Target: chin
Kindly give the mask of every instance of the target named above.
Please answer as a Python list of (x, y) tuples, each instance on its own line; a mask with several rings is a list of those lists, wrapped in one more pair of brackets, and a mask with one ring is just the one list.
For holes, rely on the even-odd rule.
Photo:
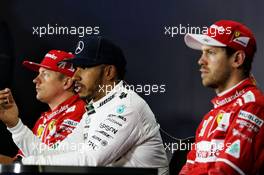
[(207, 87), (208, 82), (204, 79), (202, 79), (202, 82), (203, 86)]
[(204, 85), (202, 86), (214, 89), (218, 88), (217, 87), (217, 85), (216, 84), (211, 82), (212, 83), (209, 82), (207, 82), (202, 84)]
[(207, 81), (203, 79), (202, 82), (203, 86), (206, 87), (212, 87), (213, 85), (213, 83), (209, 81)]
[(40, 101), (41, 99), (38, 94), (37, 96), (36, 94), (36, 99)]
[(43, 103), (45, 103), (47, 102), (43, 99), (38, 97), (37, 100)]

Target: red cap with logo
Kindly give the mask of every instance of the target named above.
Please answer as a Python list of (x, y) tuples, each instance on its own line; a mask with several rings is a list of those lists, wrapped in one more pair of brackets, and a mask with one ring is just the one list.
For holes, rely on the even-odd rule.
[(242, 24), (238, 22), (230, 20), (221, 20), (216, 22), (212, 25), (202, 34), (192, 34), (190, 33), (186, 34), (184, 39), (187, 46), (193, 49), (200, 50), (202, 45), (214, 46), (221, 47), (228, 47), (232, 48), (236, 50), (241, 50), (245, 51), (246, 55), (250, 57), (253, 57), (255, 52), (257, 48), (256, 44), (256, 40), (252, 32), (249, 28)]
[(34, 71), (38, 71), (40, 67), (41, 67), (58, 72), (59, 72), (68, 76), (72, 77), (75, 71), (75, 70), (72, 64), (70, 63), (64, 62), (60, 62), (67, 59), (70, 59), (76, 57), (71, 53), (59, 50), (50, 50), (45, 56), (40, 64), (29, 61), (24, 61), (23, 64), (26, 67)]

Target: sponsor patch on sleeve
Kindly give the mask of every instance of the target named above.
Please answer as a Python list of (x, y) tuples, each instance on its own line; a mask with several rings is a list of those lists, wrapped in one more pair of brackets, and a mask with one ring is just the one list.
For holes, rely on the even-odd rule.
[(259, 131), (259, 127), (254, 124), (252, 124), (252, 123), (241, 119), (237, 119), (236, 122), (239, 126), (239, 128), (244, 129), (242, 128), (246, 128), (249, 132), (251, 132), (253, 131), (257, 133)]
[(242, 95), (244, 102), (244, 103), (255, 102), (255, 95), (250, 91), (248, 91), (248, 92), (243, 95)]
[(249, 112), (242, 110), (241, 110), (238, 115), (238, 118), (240, 118), (250, 122), (260, 127), (263, 125), (263, 120), (261, 119), (257, 116)]
[(238, 159), (240, 156), (240, 140), (237, 140), (234, 142), (227, 148), (225, 152), (230, 155)]

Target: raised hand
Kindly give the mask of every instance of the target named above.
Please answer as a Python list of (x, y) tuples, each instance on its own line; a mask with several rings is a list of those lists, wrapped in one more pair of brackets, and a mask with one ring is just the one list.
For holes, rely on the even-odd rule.
[(7, 88), (3, 90), (0, 90), (0, 120), (2, 120), (7, 126), (8, 127), (12, 128), (13, 127), (17, 124), (19, 120), (18, 115), (19, 114), (17, 106), (13, 97), (10, 89)]

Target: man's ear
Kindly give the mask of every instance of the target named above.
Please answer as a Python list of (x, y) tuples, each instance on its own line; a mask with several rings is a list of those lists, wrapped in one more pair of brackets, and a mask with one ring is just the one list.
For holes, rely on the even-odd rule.
[(246, 58), (245, 52), (241, 50), (239, 50), (235, 52), (232, 57), (233, 57), (233, 61), (232, 66), (236, 68), (238, 68), (243, 65), (243, 64), (245, 60), (245, 56)]
[(70, 88), (74, 86), (74, 82), (72, 78), (68, 77), (65, 77), (63, 81), (64, 81), (64, 90), (70, 89)]
[(107, 81), (108, 80), (109, 81), (115, 79), (117, 74), (117, 71), (115, 66), (113, 65), (108, 65), (104, 68), (105, 70), (104, 71), (104, 75)]

